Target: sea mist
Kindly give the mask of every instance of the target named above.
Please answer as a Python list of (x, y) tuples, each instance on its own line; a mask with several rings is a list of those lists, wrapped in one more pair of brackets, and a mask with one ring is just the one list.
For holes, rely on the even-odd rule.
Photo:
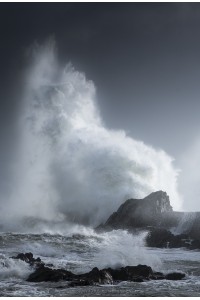
[(1, 216), (1, 222), (15, 228), (16, 224), (27, 218), (48, 221), (46, 222), (67, 221), (95, 226), (105, 221), (108, 216), (119, 207), (122, 202), (131, 197), (141, 198), (156, 190), (164, 190), (169, 194), (171, 203), (174, 209), (179, 209), (181, 204), (180, 198), (177, 191), (177, 179), (178, 171), (174, 168), (172, 158), (162, 150), (156, 150), (140, 141), (135, 140), (128, 136), (125, 131), (107, 129), (104, 125), (101, 117), (96, 99), (95, 87), (92, 81), (87, 80), (84, 74), (75, 70), (71, 64), (60, 66), (56, 58), (53, 42), (43, 46), (34, 48), (34, 57), (24, 80), (24, 94), (21, 104), (18, 121), (19, 137), (15, 146), (15, 155), (8, 197), (2, 199)]

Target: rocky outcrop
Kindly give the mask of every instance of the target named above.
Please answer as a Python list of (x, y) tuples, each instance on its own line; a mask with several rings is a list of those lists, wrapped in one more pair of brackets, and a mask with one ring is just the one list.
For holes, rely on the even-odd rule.
[(169, 197), (166, 192), (160, 191), (151, 193), (151, 194), (143, 199), (130, 199), (123, 203), (116, 212), (111, 215), (104, 225), (99, 226), (98, 229), (103, 228), (108, 228), (116, 229), (123, 228), (121, 229), (127, 228), (125, 229), (132, 228), (140, 228), (150, 226), (159, 226), (165, 220), (166, 225), (172, 226), (178, 221), (170, 217), (173, 210), (170, 204)]
[(31, 265), (29, 266), (39, 267), (44, 266), (44, 264), (39, 257), (35, 259), (33, 256), (34, 255), (30, 252), (28, 253), (20, 253), (16, 256), (10, 258), (14, 259), (18, 259), (24, 261), (29, 264)]
[(118, 282), (125, 281), (142, 282), (152, 280), (160, 280), (164, 279), (173, 280), (179, 280), (184, 278), (186, 274), (180, 273), (175, 273), (165, 274), (158, 272), (153, 272), (150, 266), (142, 265), (136, 266), (127, 266), (123, 268), (117, 269), (113, 269), (111, 268), (99, 270), (97, 267), (93, 268), (90, 272), (78, 275), (72, 273), (68, 271), (60, 269), (51, 269), (44, 266), (37, 269), (28, 277), (27, 281), (32, 282), (40, 282), (47, 281), (56, 282), (62, 280), (69, 282), (68, 286), (79, 286), (105, 284), (111, 285)]
[(172, 234), (170, 231), (162, 228), (151, 228), (149, 231), (149, 232), (146, 239), (147, 244), (149, 247), (168, 248), (179, 248), (184, 247), (188, 248), (190, 244), (190, 240), (187, 235), (183, 234), (177, 235)]
[(184, 278), (186, 274), (174, 272), (176, 273), (165, 274), (158, 272), (154, 272), (150, 266), (144, 265), (132, 266), (128, 266), (116, 269), (110, 268), (100, 270), (96, 267), (91, 270), (90, 272), (81, 274), (75, 274), (69, 271), (62, 269), (58, 269), (47, 267), (44, 263), (38, 264), (32, 264), (32, 261), (41, 260), (40, 258), (34, 259), (32, 253), (21, 253), (12, 258), (22, 260), (31, 265), (35, 268), (34, 272), (27, 277), (27, 281), (32, 282), (45, 282), (49, 281), (52, 282), (65, 281), (68, 283), (67, 287), (71, 287), (103, 284), (107, 284), (111, 285), (115, 283), (123, 281), (127, 281), (142, 282), (150, 280), (160, 280), (164, 279), (171, 280), (180, 280)]
[(95, 230), (100, 231), (118, 229), (126, 229), (132, 232), (140, 230), (148, 230), (149, 232), (147, 239), (147, 245), (151, 247), (167, 247), (174, 248), (185, 247), (189, 249), (200, 249), (200, 213), (192, 213), (176, 212), (171, 208), (169, 197), (166, 192), (160, 191), (152, 193), (143, 199), (129, 199), (122, 204), (117, 211), (112, 214), (105, 223), (98, 226)]

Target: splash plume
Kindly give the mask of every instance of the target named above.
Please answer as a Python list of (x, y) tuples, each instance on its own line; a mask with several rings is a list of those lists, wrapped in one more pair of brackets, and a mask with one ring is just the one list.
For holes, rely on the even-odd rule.
[(2, 211), (2, 218), (6, 215), (12, 218), (36, 217), (48, 221), (66, 219), (85, 224), (96, 225), (105, 220), (125, 200), (131, 197), (145, 197), (148, 193), (161, 189), (167, 191), (174, 209), (180, 208), (180, 198), (177, 191), (177, 178), (178, 172), (173, 166), (173, 159), (162, 150), (157, 150), (131, 138), (124, 131), (109, 130), (104, 126), (95, 97), (95, 87), (93, 83), (85, 78), (84, 74), (76, 71), (70, 63), (64, 69), (58, 65), (53, 45), (48, 45), (38, 48), (26, 79), (25, 91), (19, 118), (19, 126), (20, 136), (16, 149), (15, 158), (16, 162), (13, 167), (12, 188), (9, 198), (5, 201)]

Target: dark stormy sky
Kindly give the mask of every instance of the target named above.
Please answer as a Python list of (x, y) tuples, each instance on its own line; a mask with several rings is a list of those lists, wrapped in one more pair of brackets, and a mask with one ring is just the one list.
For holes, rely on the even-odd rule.
[[(191, 165), (196, 167), (200, 161), (198, 155), (200, 148), (199, 143), (200, 115), (200, 3), (100, 3), (0, 3), (0, 10), (0, 117), (1, 133), (4, 138), (13, 132), (13, 122), (18, 103), (15, 96), (21, 72), (25, 63), (24, 54), (27, 48), (35, 41), (41, 43), (50, 36), (54, 36), (56, 40), (60, 59), (64, 62), (71, 61), (77, 69), (84, 72), (88, 78), (93, 80), (97, 88), (98, 102), (105, 125), (110, 128), (125, 129), (131, 136), (157, 148), (161, 148), (175, 158), (175, 164), (184, 170), (193, 172), (190, 162), (186, 161), (185, 156), (191, 156), (197, 160)], [(198, 171), (195, 179), (198, 184)], [(186, 179), (182, 179), (183, 186)], [(8, 145), (4, 142), (4, 146)]]

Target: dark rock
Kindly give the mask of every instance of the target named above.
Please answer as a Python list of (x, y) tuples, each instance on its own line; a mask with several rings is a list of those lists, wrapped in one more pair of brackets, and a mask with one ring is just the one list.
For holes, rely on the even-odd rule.
[(155, 229), (151, 229), (148, 234), (146, 240), (148, 246), (151, 247), (167, 248), (169, 245), (169, 241), (172, 239), (173, 235), (172, 233), (165, 229), (156, 228), (158, 229), (153, 228)]
[(128, 266), (116, 269), (109, 268), (100, 270), (96, 267), (87, 273), (76, 275), (69, 271), (62, 269), (56, 269), (45, 266), (39, 257), (35, 260), (32, 253), (20, 253), (12, 259), (19, 259), (24, 261), (34, 267), (35, 271), (28, 277), (27, 281), (32, 282), (41, 282), (46, 281), (57, 282), (61, 280), (70, 282), (66, 287), (85, 286), (89, 285), (106, 284), (113, 284), (113, 282), (126, 281), (142, 282), (148, 280), (159, 280), (164, 279), (175, 280), (179, 280), (185, 277), (185, 274), (181, 273), (172, 273), (165, 275), (159, 272), (153, 272), (152, 268), (146, 265)]
[(170, 273), (165, 276), (166, 279), (169, 280), (180, 280), (184, 278), (185, 276), (185, 274), (184, 273), (174, 272), (175, 273)]
[(172, 248), (176, 248), (185, 247), (189, 249), (200, 249), (200, 212), (190, 212), (192, 213), (177, 212), (173, 211), (167, 193), (162, 191), (158, 191), (153, 193), (152, 193), (143, 199), (129, 199), (122, 204), (117, 211), (112, 214), (104, 224), (100, 224), (96, 229), (98, 231), (109, 231), (115, 229), (126, 229), (133, 233), (140, 231), (148, 230), (149, 232), (147, 239), (147, 246), (151, 247)]
[(188, 247), (188, 245), (186, 242), (186, 236), (184, 235), (175, 235), (173, 234), (169, 231), (165, 229), (161, 228), (154, 228), (149, 231), (149, 232), (146, 239), (147, 246), (151, 247), (166, 248), (173, 248)]
[(11, 257), (14, 259), (19, 259), (28, 263), (31, 263), (33, 260), (33, 255), (30, 251), (30, 253), (24, 253), (26, 254), (22, 253), (20, 253), (15, 257)]
[(192, 250), (199, 249), (200, 249), (200, 239), (196, 240), (190, 240), (190, 243), (188, 244), (188, 248)]
[(69, 283), (68, 286), (69, 287), (85, 286), (94, 285), (94, 282), (87, 280), (79, 279), (81, 280), (76, 280)]
[(28, 262), (31, 266), (38, 267), (44, 266), (44, 264), (39, 257), (35, 259), (33, 256), (34, 255), (30, 252), (28, 253), (20, 253), (15, 257), (11, 257), (14, 259), (19, 259), (26, 262), (27, 264)]
[(28, 277), (27, 281), (34, 282), (38, 282), (47, 281), (56, 282), (60, 280), (69, 281), (68, 287), (82, 286), (102, 284), (112, 284), (115, 282), (126, 281), (141, 282), (149, 280), (160, 280), (164, 279), (173, 280), (179, 280), (185, 277), (185, 274), (181, 273), (172, 273), (165, 275), (159, 272), (153, 272), (150, 266), (142, 265), (136, 266), (127, 266), (122, 268), (116, 269), (111, 268), (100, 270), (97, 268), (93, 268), (90, 272), (78, 275), (72, 273), (72, 272), (61, 269), (53, 269), (46, 267), (42, 266), (38, 268)]
[(93, 282), (101, 284), (113, 284), (113, 279), (111, 273), (107, 270), (100, 270), (96, 267), (95, 267), (88, 273), (83, 274), (79, 275), (80, 277), (81, 278), (88, 279)]
[(157, 280), (161, 280), (165, 279), (165, 275), (163, 273), (159, 272), (154, 272), (152, 276), (151, 275), (151, 279)]
[[(140, 228), (148, 226), (157, 226), (163, 220), (163, 216), (172, 212), (172, 208), (170, 204), (169, 198), (165, 191), (158, 191), (151, 194), (143, 199), (130, 199), (121, 205), (117, 211), (111, 215), (104, 225), (105, 229), (110, 227), (113, 228)], [(103, 228), (102, 225), (97, 228)]]
[(61, 269), (51, 269), (47, 267), (43, 266), (42, 266), (38, 268), (31, 274), (30, 274), (27, 280), (27, 281), (32, 282), (52, 281), (56, 282), (60, 280), (70, 280), (74, 279), (75, 275), (71, 272)]
[(105, 270), (112, 276), (112, 277), (114, 281), (135, 281), (139, 279), (144, 279), (148, 280), (153, 274), (151, 267), (144, 265), (139, 265), (137, 266), (131, 266), (123, 267), (119, 269), (113, 269), (109, 268)]
[(130, 281), (137, 282), (144, 282), (144, 279), (141, 277), (135, 277), (137, 278), (132, 278), (132, 280)]

